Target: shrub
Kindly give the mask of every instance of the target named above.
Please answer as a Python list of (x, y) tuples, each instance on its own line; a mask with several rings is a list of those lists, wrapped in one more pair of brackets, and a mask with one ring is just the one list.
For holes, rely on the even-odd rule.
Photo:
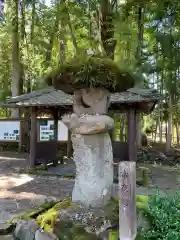
[(150, 223), (150, 228), (146, 232), (143, 228), (141, 231), (144, 237), (144, 239), (153, 240), (179, 240), (180, 238), (180, 193), (177, 193), (176, 195), (168, 197), (160, 197), (159, 195), (153, 196), (150, 200), (148, 208), (145, 211), (145, 215), (148, 219)]

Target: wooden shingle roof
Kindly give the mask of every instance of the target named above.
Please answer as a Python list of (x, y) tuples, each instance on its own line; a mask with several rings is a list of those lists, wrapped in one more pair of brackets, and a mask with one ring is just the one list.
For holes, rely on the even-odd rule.
[[(1, 104), (0, 107), (12, 108), (27, 107), (38, 106), (36, 107), (45, 106), (49, 106), (47, 107), (56, 106), (71, 106), (73, 102), (73, 96), (65, 93), (52, 87), (47, 88), (19, 96), (10, 98), (11, 99), (7, 100), (5, 104)], [(125, 105), (137, 103), (141, 103), (152, 102), (154, 105), (159, 99), (159, 95), (157, 91), (153, 89), (143, 89), (133, 88), (124, 92), (118, 93), (112, 93), (110, 97), (110, 104), (112, 105), (116, 104), (116, 106), (121, 104)]]

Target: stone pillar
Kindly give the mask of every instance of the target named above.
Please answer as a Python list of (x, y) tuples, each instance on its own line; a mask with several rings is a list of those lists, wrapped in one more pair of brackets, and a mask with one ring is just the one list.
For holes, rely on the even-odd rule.
[(109, 96), (109, 92), (104, 89), (82, 89), (82, 90), (75, 92), (74, 101), (74, 114), (67, 116), (66, 115), (61, 119), (68, 127), (71, 131), (71, 137), (74, 151), (73, 155), (73, 159), (76, 165), (76, 175), (75, 184), (72, 195), (72, 200), (87, 206), (95, 206), (104, 205), (111, 195), (111, 189), (113, 182), (113, 158), (111, 141), (109, 133), (114, 126), (114, 122), (113, 119), (106, 115)]
[(72, 138), (74, 153), (73, 158), (74, 156), (74, 161), (76, 165), (76, 174), (75, 185), (73, 190), (72, 197), (73, 201), (77, 202), (81, 202), (86, 205), (97, 206), (103, 204), (110, 198), (111, 194), (111, 188), (113, 181), (113, 172), (112, 163), (113, 159), (112, 150), (111, 140), (109, 134), (110, 133), (100, 133), (102, 134), (85, 135), (81, 135), (73, 134)]

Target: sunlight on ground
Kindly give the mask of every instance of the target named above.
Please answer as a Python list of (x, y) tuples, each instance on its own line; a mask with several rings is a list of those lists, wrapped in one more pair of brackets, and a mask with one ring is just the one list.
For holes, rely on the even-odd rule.
[[(17, 160), (21, 161), (25, 159), (26, 158), (20, 158), (10, 157), (0, 156), (0, 163), (5, 162), (8, 160), (14, 160), (19, 161)], [(1, 161), (2, 160), (4, 161)]]
[(48, 197), (42, 194), (33, 193), (25, 192), (25, 190), (24, 188), (24, 192), (16, 193), (17, 192), (13, 191), (13, 187), (15, 187), (20, 186), (34, 180), (34, 177), (30, 176), (29, 176), (26, 174), (18, 175), (20, 174), (15, 175), (15, 174), (11, 176), (5, 176), (0, 175), (0, 199), (4, 198), (13, 199), (27, 199), (31, 201), (42, 200)]
[(12, 188), (18, 186), (19, 186), (28, 182), (32, 181), (34, 178), (25, 174), (19, 175), (20, 174), (16, 175), (12, 175), (12, 176), (7, 175), (7, 176), (5, 175), (1, 176), (0, 174), (0, 189), (2, 189), (9, 190), (7, 189)]
[[(16, 200), (16, 199), (20, 200), (27, 199), (33, 202), (37, 202), (37, 201), (41, 203), (48, 197), (42, 193), (43, 194), (39, 194), (31, 192), (26, 192), (26, 188), (23, 189), (24, 191), (18, 193), (15, 191), (13, 191), (13, 188), (15, 188), (19, 186), (24, 185), (32, 181), (36, 177), (25, 174), (20, 174), (22, 175), (16, 174), (8, 175), (0, 174), (0, 200), (3, 199), (12, 199)], [(52, 197), (52, 199), (56, 200), (56, 198)]]

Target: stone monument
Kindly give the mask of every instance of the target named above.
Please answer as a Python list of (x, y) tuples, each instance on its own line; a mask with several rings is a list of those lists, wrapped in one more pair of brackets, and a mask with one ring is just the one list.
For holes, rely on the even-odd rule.
[(75, 183), (72, 195), (72, 201), (80, 203), (88, 207), (92, 207), (104, 205), (111, 196), (111, 189), (113, 182), (113, 158), (111, 141), (109, 131), (114, 127), (114, 123), (113, 119), (106, 115), (108, 110), (110, 94), (108, 90), (101, 88), (84, 88), (86, 89), (75, 90), (73, 106), (74, 113), (70, 115), (63, 115), (62, 121), (67, 125), (70, 130), (74, 153), (73, 158), (76, 165), (76, 174)]
[(79, 202), (87, 206), (95, 206), (104, 205), (111, 195), (111, 188), (113, 181), (113, 160), (112, 147), (109, 133), (114, 126), (113, 119), (106, 115), (109, 107), (110, 92), (122, 92), (134, 86), (135, 80), (134, 76), (126, 70), (121, 69), (113, 60), (101, 55), (90, 55), (82, 54), (75, 57), (60, 66), (49, 73), (45, 79), (47, 84), (63, 91), (68, 94), (74, 94), (74, 101), (73, 105), (74, 113), (68, 116), (68, 115), (63, 116), (62, 121), (67, 125), (70, 130), (74, 152), (74, 161), (76, 165), (76, 175), (75, 184), (72, 195), (73, 202)]

